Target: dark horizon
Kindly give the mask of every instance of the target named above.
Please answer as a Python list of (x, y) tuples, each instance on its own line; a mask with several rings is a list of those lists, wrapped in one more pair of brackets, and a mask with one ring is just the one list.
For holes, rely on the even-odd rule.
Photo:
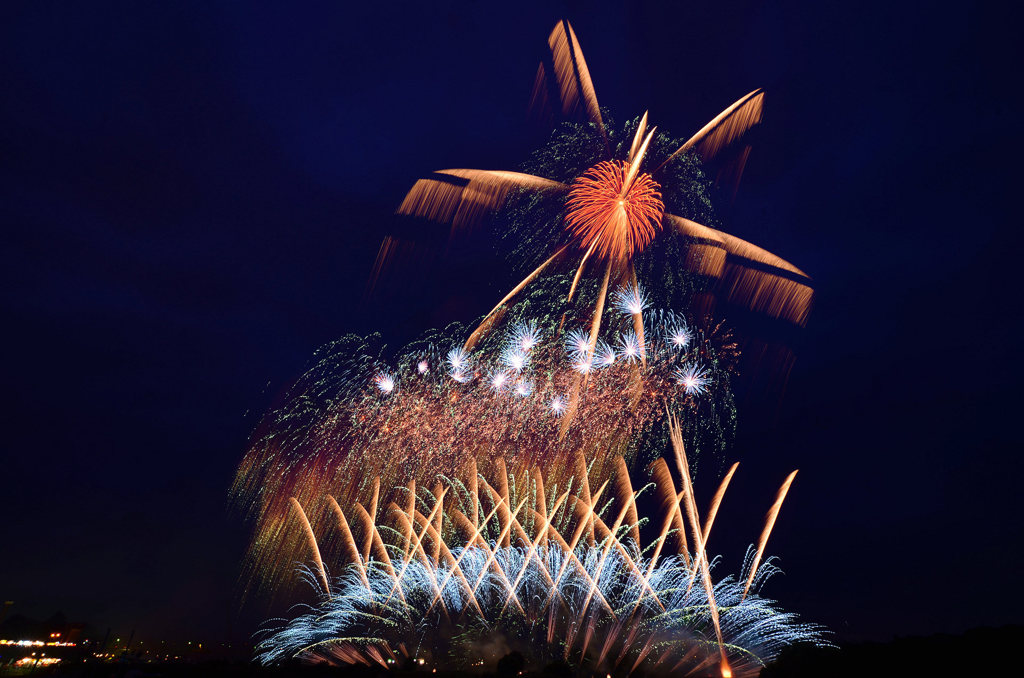
[(431, 326), (471, 317), (505, 291), (500, 275), (462, 288), (440, 281), (386, 307), (364, 304), (363, 290), (381, 239), (404, 192), (425, 172), (448, 167), (515, 169), (545, 137), (526, 118), (526, 104), (546, 35), (560, 17), (571, 20), (586, 55), (600, 102), (620, 122), (649, 110), (653, 124), (687, 136), (740, 96), (760, 86), (766, 90), (766, 115), (734, 203), (719, 206), (729, 230), (791, 261), (817, 281), (815, 307), (797, 345), (797, 361), (778, 412), (740, 410), (740, 433), (727, 458), (742, 462), (721, 514), (723, 571), (736, 571), (782, 477), (801, 469), (769, 545), (785, 572), (765, 590), (785, 608), (829, 627), (840, 640), (878, 640), (1024, 622), (1016, 573), (1023, 543), (1016, 487), (1020, 471), (1019, 366), (1013, 347), (1019, 310), (1010, 265), (1020, 97), (1011, 87), (1020, 49), (1008, 17), (982, 7), (951, 5), (930, 8), (733, 5), (544, 3), (489, 7), (453, 1), (398, 10), (319, 3), (296, 10), (187, 2), (171, 5), (14, 3), (2, 7), (4, 96), (0, 101), (6, 324), (0, 599), (16, 601), (11, 613), (43, 618), (55, 613), (142, 638), (246, 642), (262, 611), (239, 607), (238, 576), (248, 528), (228, 511), (228, 487), (257, 418), (301, 372), (317, 347), (344, 334), (380, 331), (394, 347)]

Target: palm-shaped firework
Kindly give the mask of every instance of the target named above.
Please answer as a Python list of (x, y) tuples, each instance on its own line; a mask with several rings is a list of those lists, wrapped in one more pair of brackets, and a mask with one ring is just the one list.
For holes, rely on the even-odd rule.
[[(569, 21), (560, 21), (548, 37), (550, 59), (539, 67), (532, 103), (536, 108), (557, 108), (563, 115), (579, 111), (600, 135), (603, 156), (569, 182), (522, 172), (469, 169), (444, 169), (416, 182), (399, 207), (397, 213), (450, 224), (454, 234), (466, 231), (505, 206), (512, 194), (537, 194), (563, 202), (562, 217), (568, 237), (552, 242), (547, 257), (500, 301), (465, 342), (471, 349), (517, 295), (544, 273), (562, 264), (576, 270), (566, 296), (571, 300), (588, 264), (593, 264), (601, 285), (591, 312), (589, 353), (595, 353), (606, 294), (620, 282), (636, 282), (635, 258), (664, 231), (682, 235), (688, 243), (677, 264), (679, 270), (714, 281), (714, 294), (725, 302), (801, 325), (806, 323), (813, 294), (809, 277), (792, 264), (742, 239), (665, 210), (660, 179), (690, 153), (706, 161), (736, 149), (745, 133), (762, 120), (764, 93), (758, 89), (737, 100), (651, 169), (648, 155), (656, 129), (648, 129), (646, 112), (640, 121), (628, 147), (622, 144), (623, 157), (616, 158), (582, 51)], [(396, 239), (390, 236), (383, 244), (375, 268), (375, 278), (398, 247)], [(734, 166), (738, 178), (750, 148), (740, 150)]]

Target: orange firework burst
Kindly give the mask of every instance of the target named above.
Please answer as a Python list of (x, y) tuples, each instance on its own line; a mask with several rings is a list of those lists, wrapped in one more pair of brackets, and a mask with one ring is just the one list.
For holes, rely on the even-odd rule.
[(652, 240), (660, 228), (664, 210), (659, 184), (648, 173), (638, 173), (627, 163), (617, 160), (599, 162), (573, 182), (567, 201), (566, 225), (572, 235), (579, 238), (584, 249), (594, 247), (599, 255), (607, 259), (624, 260), (631, 258)]

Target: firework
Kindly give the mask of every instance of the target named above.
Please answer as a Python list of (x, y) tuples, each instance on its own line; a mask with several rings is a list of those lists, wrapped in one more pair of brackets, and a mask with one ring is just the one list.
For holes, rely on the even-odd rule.
[(618, 289), (613, 296), (613, 304), (617, 310), (624, 314), (631, 315), (641, 314), (649, 305), (647, 298), (642, 289), (638, 286), (632, 286)]
[(540, 338), (540, 332), (535, 322), (524, 322), (512, 327), (511, 345), (524, 352), (528, 352), (537, 345)]
[(374, 382), (379, 389), (384, 393), (389, 393), (394, 390), (395, 384), (394, 377), (389, 374), (381, 373), (374, 378)]
[(672, 345), (681, 349), (687, 348), (692, 340), (692, 336), (688, 328), (683, 324), (670, 329), (667, 336)]
[(694, 395), (698, 395), (705, 392), (708, 381), (707, 373), (705, 369), (698, 365), (689, 365), (676, 371), (676, 378), (688, 394)]
[(614, 348), (603, 341), (599, 341), (596, 349), (595, 356), (596, 356), (595, 363), (598, 367), (609, 367), (615, 364), (617, 356)]
[[(783, 648), (799, 641), (826, 644), (818, 627), (800, 622), (757, 593), (776, 568), (769, 562), (759, 565), (766, 537), (748, 553), (740, 578), (726, 577), (712, 585), (705, 548), (715, 514), (737, 465), (733, 466), (716, 494), (702, 532), (684, 466), (680, 493), (663, 460), (653, 466), (652, 479), (658, 496), (672, 498), (663, 505), (668, 519), (647, 549), (640, 549), (636, 498), (622, 459), (594, 491), (581, 457), (576, 459), (575, 472), (552, 483), (536, 470), (516, 476), (500, 475), (493, 484), (471, 466), (467, 480), (451, 478), (430, 490), (409, 485), (407, 501), (395, 502), (378, 518), (376, 492), (370, 499), (368, 510), (358, 503), (351, 514), (362, 538), (355, 540), (344, 511), (336, 510), (337, 523), (347, 542), (345, 564), (332, 585), (320, 559), (302, 572), (321, 594), (311, 610), (268, 634), (258, 646), (261, 661), (268, 664), (295, 657), (309, 662), (382, 664), (413, 656), (435, 665), (478, 666), (487, 639), (499, 637), (508, 645), (521, 647), (537, 664), (563, 658), (595, 671), (671, 673), (675, 675), (754, 675)], [(683, 522), (690, 522), (697, 549), (687, 552)], [(781, 491), (765, 527), (773, 523), (785, 491)], [(671, 534), (679, 548), (675, 554), (664, 551)], [(685, 451), (676, 448), (685, 466)]]
[(619, 354), (627, 361), (636, 361), (644, 357), (645, 352), (640, 339), (635, 332), (629, 330), (622, 333), (619, 338), (618, 347)]
[[(584, 452), (598, 471), (618, 455), (632, 462), (641, 448), (668, 444), (660, 426), (666, 404), (687, 414), (690, 440), (721, 450), (730, 429), (713, 429), (732, 420), (731, 372), (735, 347), (725, 336), (699, 334), (687, 352), (661, 337), (664, 318), (677, 322), (678, 315), (648, 309), (652, 339), (641, 345), (631, 315), (607, 324), (591, 358), (585, 328), (563, 331), (532, 321), (510, 322), (505, 336), (495, 336), (472, 353), (461, 348), (458, 333), (411, 345), (392, 361), (384, 361), (364, 346), (338, 356), (327, 353), (299, 384), (281, 409), (268, 413), (238, 471), (233, 490), (236, 499), (256, 525), (249, 556), (251, 583), (280, 587), (297, 553), (307, 550), (303, 541), (284, 529), (293, 496), (306, 508), (308, 522), (317, 530), (335, 520), (324, 498), (330, 492), (345, 507), (378, 477), (388, 488), (412, 481), (431, 482), (440, 474), (456, 474), (470, 459), (499, 460), (515, 471), (535, 466), (555, 475), (576, 452)], [(701, 389), (688, 388), (676, 374), (698, 364), (714, 367), (700, 372)]]
[[(501, 314), (505, 305), (544, 275), (563, 265), (576, 270), (567, 297), (571, 300), (591, 258), (604, 262), (592, 272), (613, 285), (636, 278), (635, 259), (663, 232), (681, 236), (686, 243), (672, 269), (715, 282), (714, 295), (726, 302), (800, 325), (806, 324), (813, 294), (809, 277), (790, 263), (747, 242), (693, 220), (694, 214), (669, 214), (660, 181), (688, 157), (698, 157), (706, 161), (732, 154), (738, 158), (734, 173), (738, 178), (750, 148), (741, 143), (747, 131), (762, 121), (764, 93), (757, 89), (737, 101), (672, 151), (662, 151), (653, 127), (648, 131), (646, 112), (640, 120), (630, 140), (616, 140), (606, 128), (582, 50), (569, 22), (561, 20), (547, 38), (552, 60), (541, 65), (533, 98), (534, 106), (559, 108), (564, 114), (579, 110), (600, 136), (601, 156), (583, 160), (570, 176), (544, 177), (529, 173), (464, 169), (442, 170), (416, 182), (399, 207), (397, 213), (450, 224), (454, 236), (502, 209), (513, 194), (553, 198), (561, 202), (564, 227), (536, 246), (546, 259), (506, 295), (465, 342), (468, 349), (491, 328), (490, 319)], [(401, 249), (392, 235), (383, 244), (371, 279), (376, 280), (392, 255)], [(590, 349), (601, 322), (603, 292), (591, 310), (593, 316)], [(649, 161), (648, 154), (657, 146), (659, 155)]]
[(593, 368), (593, 364), (591, 360), (584, 356), (573, 364), (573, 369), (580, 374), (586, 375), (590, 373)]
[(503, 351), (501, 355), (501, 361), (509, 368), (517, 372), (522, 371), (529, 360), (529, 356), (528, 352), (522, 349), (521, 345), (517, 341), (514, 345), (510, 346)]
[(629, 164), (619, 161), (603, 161), (588, 170), (571, 185), (566, 202), (567, 212), (565, 219), (566, 226), (571, 235), (579, 241), (579, 247), (584, 250), (595, 248), (598, 256), (624, 261), (630, 259), (652, 240), (660, 229), (665, 207), (661, 200), (660, 185), (647, 173), (633, 174)]
[(565, 343), (567, 352), (577, 357), (585, 357), (589, 351), (589, 335), (584, 329), (575, 329), (567, 333)]
[(565, 404), (561, 396), (556, 395), (552, 397), (549, 403), (549, 411), (556, 416), (560, 414), (564, 410)]
[(500, 371), (491, 376), (491, 387), (497, 391), (500, 391), (507, 387), (509, 382), (508, 376), (504, 371)]
[[(758, 595), (759, 585), (774, 569), (763, 553), (793, 475), (781, 487), (759, 540), (740, 575), (713, 583), (705, 544), (735, 466), (726, 475), (701, 528), (682, 440), (721, 450), (736, 423), (730, 382), (739, 348), (710, 313), (715, 299), (800, 325), (806, 322), (813, 293), (807, 275), (786, 261), (731, 235), (698, 223), (679, 196), (681, 169), (735, 149), (746, 131), (760, 122), (764, 95), (758, 89), (737, 102), (683, 144), (648, 129), (647, 114), (621, 134), (605, 126), (580, 46), (568, 22), (560, 22), (549, 38), (552, 62), (541, 70), (534, 102), (544, 106), (547, 88), (566, 112), (578, 107), (601, 139), (602, 153), (578, 153), (572, 171), (546, 177), (514, 171), (444, 170), (414, 184), (397, 212), (451, 224), (455, 236), (505, 207), (513, 193), (538, 227), (534, 234), (512, 228), (525, 275), (475, 327), (432, 333), (389, 358), (376, 337), (341, 339), (317, 354), (314, 365), (285, 398), (285, 405), (265, 416), (237, 473), (232, 494), (256, 524), (249, 555), (251, 582), (280, 587), (295, 560), (312, 561), (306, 573), (324, 595), (314, 609), (267, 638), (259, 648), (265, 662), (290, 657), (336, 662), (386, 664), (403, 656), (468, 654), (451, 643), (500, 631), (534, 649), (610, 672), (644, 671), (749, 675), (787, 643), (821, 637)], [(678, 488), (664, 459), (649, 469), (663, 515), (653, 521), (654, 541), (640, 549), (640, 519), (628, 469), (644, 452), (660, 453), (668, 444), (676, 455)], [(686, 314), (650, 307), (668, 305), (660, 286), (684, 279)], [(405, 246), (390, 236), (382, 246), (372, 278)], [(326, 564), (340, 564), (341, 577), (331, 580)], [(647, 266), (654, 255), (664, 262), (660, 274)], [(556, 219), (537, 206), (548, 200)]]
[(459, 374), (464, 373), (469, 366), (470, 358), (466, 350), (458, 347), (451, 349), (447, 355), (447, 362), (450, 367), (452, 374)]

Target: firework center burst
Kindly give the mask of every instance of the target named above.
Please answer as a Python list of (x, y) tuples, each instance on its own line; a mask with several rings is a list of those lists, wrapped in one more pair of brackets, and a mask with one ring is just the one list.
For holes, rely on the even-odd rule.
[(650, 174), (637, 172), (637, 163), (630, 164), (620, 160), (608, 160), (597, 163), (574, 181), (568, 195), (565, 221), (567, 228), (583, 249), (595, 249), (600, 256), (610, 259), (623, 260), (629, 259), (643, 249), (658, 233), (665, 210), (660, 185)]

